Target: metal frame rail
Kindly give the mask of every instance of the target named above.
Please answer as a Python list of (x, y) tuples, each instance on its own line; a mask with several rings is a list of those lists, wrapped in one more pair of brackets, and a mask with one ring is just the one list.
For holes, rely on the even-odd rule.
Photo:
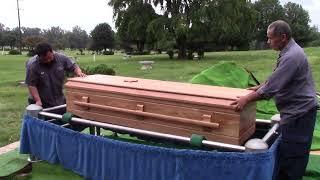
[[(267, 143), (274, 135), (277, 135), (277, 130), (279, 126), (278, 120), (269, 121), (271, 120), (256, 119), (256, 123), (259, 124), (272, 125), (271, 129), (267, 133), (262, 139), (253, 139), (253, 141), (250, 140), (243, 146), (229, 144), (217, 142), (205, 140), (202, 141), (202, 145), (205, 147), (214, 148), (219, 148), (231, 151), (245, 152), (246, 151), (257, 151), (255, 152), (261, 151), (269, 149)], [(122, 126), (106, 123), (98, 122), (80, 118), (72, 117), (70, 121), (71, 122), (83, 124), (91, 127), (95, 127), (95, 135), (100, 135), (100, 129), (98, 128), (103, 128), (111, 130), (124, 132), (131, 133), (158, 138), (161, 138), (188, 143), (190, 143), (191, 138), (187, 137), (180, 136), (150, 131), (133, 128)], [(27, 108), (27, 114), (28, 114), (34, 117), (44, 116), (45, 117), (54, 118), (47, 122), (52, 122), (58, 119), (62, 119), (62, 115), (51, 113), (49, 112), (51, 111), (66, 107), (66, 105), (63, 105), (45, 109), (42, 109), (40, 106), (38, 110), (36, 105), (29, 105)], [(66, 127), (70, 125), (68, 122), (61, 127)]]

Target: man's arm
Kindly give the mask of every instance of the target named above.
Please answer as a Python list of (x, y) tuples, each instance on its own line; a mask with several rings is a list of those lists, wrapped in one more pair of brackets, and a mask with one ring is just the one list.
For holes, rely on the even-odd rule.
[(254, 92), (251, 93), (245, 96), (239, 97), (238, 98), (238, 99), (231, 103), (231, 105), (235, 105), (236, 111), (241, 111), (244, 107), (244, 106), (250, 102), (262, 99), (268, 99), (272, 97), (282, 89), (292, 78), (296, 72), (297, 69), (299, 65), (297, 64), (296, 59), (289, 59), (289, 57), (281, 57), (283, 58), (279, 65), (264, 84), (258, 88), (257, 89), (253, 88)]
[(239, 99), (237, 99), (233, 102), (230, 104), (235, 106), (236, 111), (241, 111), (244, 107), (246, 105), (251, 102), (256, 101), (264, 98), (261, 95), (255, 91), (252, 92), (245, 96), (236, 97)]
[(252, 87), (246, 88), (249, 90), (251, 90), (256, 91), (264, 85), (265, 85), (265, 81), (264, 83), (262, 83), (259, 85)]
[(29, 92), (33, 99), (36, 103), (37, 105), (42, 106), (42, 102), (37, 89), (35, 86), (28, 86)]
[(28, 86), (29, 93), (32, 98), (36, 103), (37, 105), (41, 106), (43, 105), (38, 91), (37, 87), (36, 87), (39, 82), (39, 77), (36, 72), (34, 67), (33, 64), (34, 63), (36, 59), (30, 60), (29, 60), (27, 65), (26, 68), (26, 79), (25, 81)]
[(86, 74), (83, 73), (80, 67), (76, 65), (76, 66), (74, 70), (74, 74), (78, 77), (86, 77)]
[(234, 105), (236, 109), (236, 111), (241, 111), (244, 107), (247, 104), (251, 102), (256, 101), (262, 99), (263, 99), (262, 95), (256, 92), (258, 89), (265, 85), (265, 82), (261, 84), (253, 87), (248, 88), (246, 89), (254, 91), (245, 96), (237, 97), (237, 100), (236, 100), (230, 104), (233, 105)]
[(63, 62), (64, 66), (65, 69), (69, 72), (73, 72), (75, 76), (80, 77), (84, 77), (87, 75), (83, 73), (81, 69), (73, 60), (68, 57), (64, 55), (61, 55), (59, 56)]

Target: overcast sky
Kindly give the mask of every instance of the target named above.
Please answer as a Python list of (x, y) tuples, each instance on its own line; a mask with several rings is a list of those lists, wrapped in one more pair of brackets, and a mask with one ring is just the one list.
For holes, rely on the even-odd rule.
[[(72, 27), (78, 25), (89, 33), (97, 24), (105, 22), (109, 23), (114, 30), (114, 23), (112, 18), (113, 14), (112, 8), (107, 5), (108, 0), (19, 0), (21, 20), (21, 26), (30, 27), (38, 27), (42, 29), (48, 29), (53, 26), (59, 26), (65, 30), (72, 30)], [(0, 0), (0, 23), (4, 24), (7, 27), (12, 28), (18, 26), (17, 9), (17, 5), (16, 0)], [(300, 4), (308, 11), (311, 19), (311, 25), (316, 25), (320, 28), (320, 0), (291, 0), (293, 2)], [(290, 0), (280, 0), (282, 4), (290, 1)]]

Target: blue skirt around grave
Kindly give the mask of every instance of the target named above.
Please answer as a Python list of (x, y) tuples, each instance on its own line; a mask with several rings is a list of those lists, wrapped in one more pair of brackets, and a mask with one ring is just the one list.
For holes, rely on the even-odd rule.
[(73, 171), (87, 178), (100, 180), (104, 179), (117, 180), (218, 180), (233, 180), (237, 179), (252, 180), (269, 180), (273, 179), (276, 170), (279, 139), (277, 139), (267, 151), (260, 153), (234, 152), (222, 152), (197, 150), (179, 149), (160, 147), (130, 143), (81, 133), (35, 118), (26, 115), (24, 116), (20, 142), (20, 153), (25, 154), (32, 154), (50, 163), (57, 163), (61, 165), (65, 168)]

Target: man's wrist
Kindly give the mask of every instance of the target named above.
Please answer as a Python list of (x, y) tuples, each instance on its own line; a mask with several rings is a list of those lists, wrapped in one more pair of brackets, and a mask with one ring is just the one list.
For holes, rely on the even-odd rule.
[(36, 101), (36, 104), (40, 106), (42, 106), (42, 104), (41, 100), (37, 100), (39, 101)]

